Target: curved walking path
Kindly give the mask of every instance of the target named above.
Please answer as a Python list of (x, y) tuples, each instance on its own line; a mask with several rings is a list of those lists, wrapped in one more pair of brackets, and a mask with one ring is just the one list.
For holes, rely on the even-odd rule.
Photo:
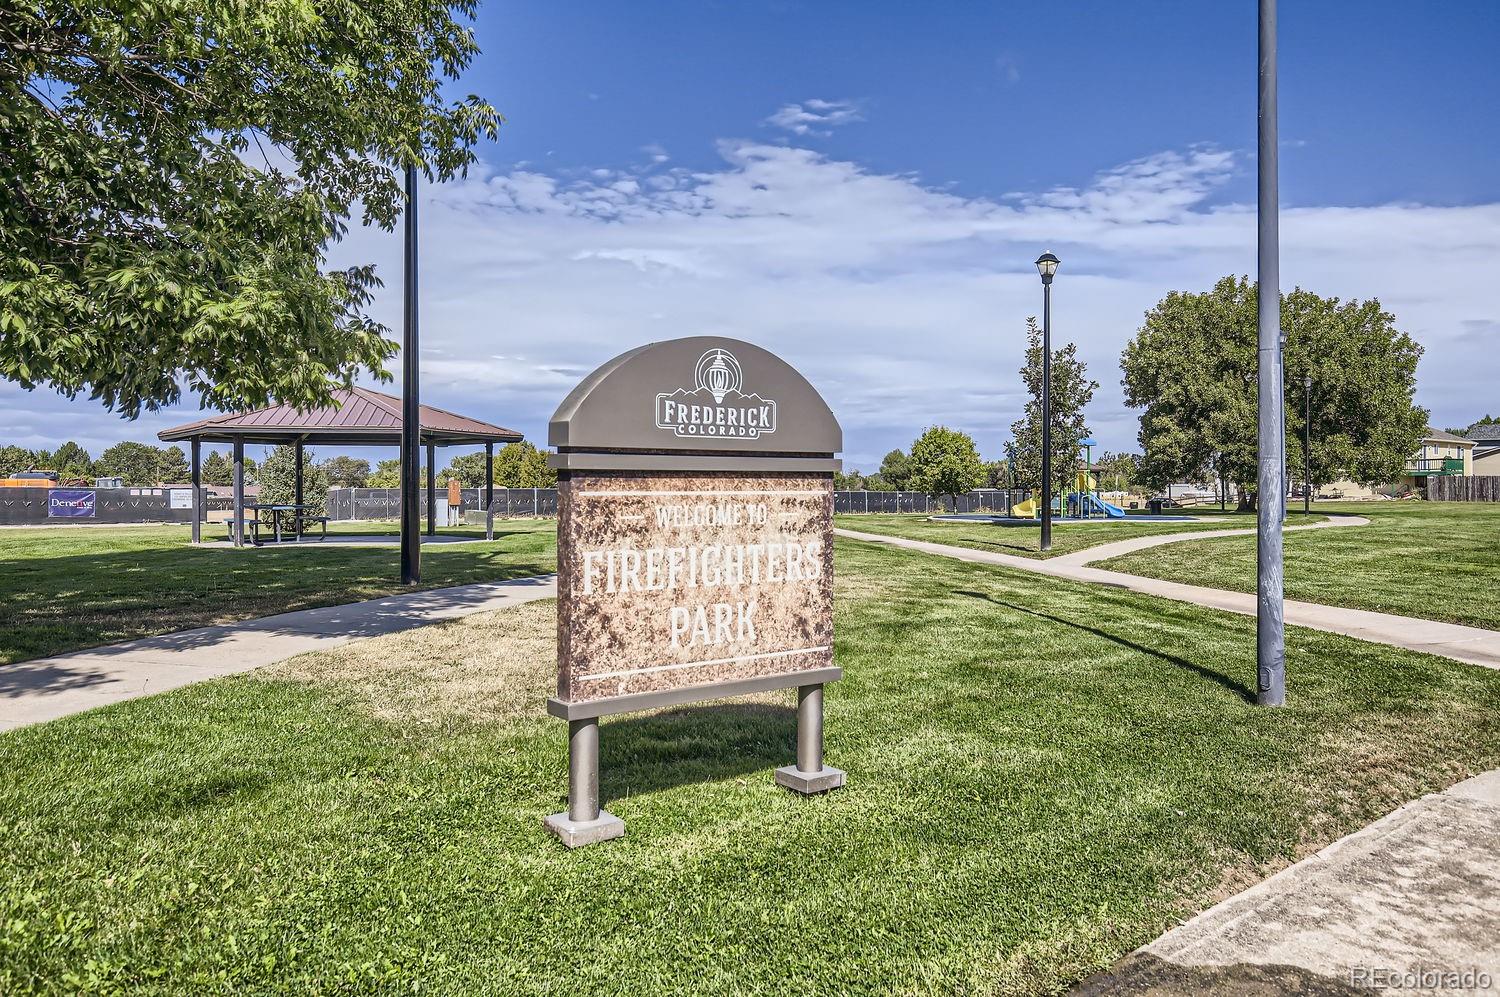
[(198, 628), (0, 666), (0, 732), (129, 699), (154, 694), (210, 678), (244, 672), (306, 652), (328, 650), (353, 641), (555, 596), (555, 574), (403, 593), (372, 600), (294, 612), (240, 622)]
[[(836, 528), (835, 534), (845, 538), (884, 544), (970, 562), (997, 565), (1043, 575), (1122, 588), (1136, 592), (1250, 616), (1256, 615), (1256, 595), (1133, 575), (1089, 566), (1093, 562), (1147, 548), (1203, 538), (1255, 534), (1255, 529), (1227, 529), (1132, 538), (1049, 559), (1039, 559)], [(1441, 656), (1471, 664), (1500, 670), (1500, 632), (1468, 626), (1286, 599), (1284, 606), (1285, 620), (1289, 624)], [(1365, 517), (1339, 516), (1323, 522), (1287, 528), (1288, 532), (1299, 530), (1353, 527), (1370, 523)]]

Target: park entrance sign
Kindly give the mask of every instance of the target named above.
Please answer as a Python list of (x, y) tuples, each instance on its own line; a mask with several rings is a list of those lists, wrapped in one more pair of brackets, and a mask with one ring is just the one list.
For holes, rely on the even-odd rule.
[(822, 792), (842, 785), (843, 773), (822, 761), (822, 686), (841, 676), (832, 655), (832, 486), (842, 432), (825, 402), (805, 379), (783, 360), (752, 344), (714, 337), (695, 337), (643, 346), (610, 361), (583, 380), (556, 410), (549, 431), (558, 482), (558, 692), (548, 711), (570, 723), (569, 810), (547, 817), (547, 826), (571, 847), (623, 835), (623, 822), (599, 808), (597, 759), (600, 716), (784, 688), (799, 688), (797, 763), (776, 771), (777, 783), (802, 793)]

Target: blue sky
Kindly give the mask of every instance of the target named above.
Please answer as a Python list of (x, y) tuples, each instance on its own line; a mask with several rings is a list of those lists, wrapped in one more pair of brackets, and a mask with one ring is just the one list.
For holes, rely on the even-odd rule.
[[(423, 192), (424, 399), (544, 437), (547, 416), (578, 377), (615, 354), (649, 340), (707, 333), (740, 336), (784, 353), (826, 393), (846, 430), (846, 463), (866, 470), (934, 422), (970, 430), (987, 456), (997, 456), (1022, 403), (1018, 374), (1025, 317), (1040, 310), (1040, 288), (1030, 262), (1045, 248), (1062, 256), (1053, 327), (1058, 340), (1075, 340), (1101, 388), (1088, 417), (1106, 448), (1134, 449), (1136, 414), (1120, 403), (1118, 354), (1148, 308), (1170, 289), (1203, 289), (1225, 273), (1254, 273), (1255, 0), (1215, 2), (983, 4), (693, 2), (488, 4), (476, 24), (483, 54), (457, 89), (487, 95), (508, 119), (469, 180)], [(1495, 342), (1500, 334), (1500, 135), (1495, 108), (1500, 95), (1500, 6), (1486, 0), (1433, 4), (1354, 1), (1282, 3), (1283, 281), (1344, 298), (1377, 296), (1426, 348), (1418, 397), (1441, 427), (1500, 410)], [(195, 404), (122, 423), (92, 404), (0, 386), (10, 439), (33, 446), (72, 437), (93, 449), (196, 417)], [(399, 244), (392, 235), (358, 230), (332, 253), (335, 263), (375, 260), (388, 282), (375, 313), (394, 328), (399, 317)]]

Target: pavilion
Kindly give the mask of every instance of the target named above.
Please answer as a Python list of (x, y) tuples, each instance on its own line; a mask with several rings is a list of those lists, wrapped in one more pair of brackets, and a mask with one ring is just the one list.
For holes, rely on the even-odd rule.
[[(232, 444), (234, 475), (234, 538), (236, 546), (243, 545), (244, 501), (244, 445), (250, 443), (293, 446), (295, 450), (294, 502), (303, 504), (302, 457), (305, 444), (400, 447), (402, 428), (402, 399), (362, 387), (334, 389), (334, 404), (309, 410), (299, 410), (289, 405), (275, 405), (248, 412), (214, 416), (159, 432), (158, 438), (165, 442), (189, 441), (191, 445), (191, 476), (197, 508), (202, 494), (200, 449), (203, 442)], [(493, 489), (493, 456), (495, 443), (519, 442), (524, 438), (519, 432), (422, 404), (420, 408), (420, 441), (426, 445), (427, 534), (435, 535), (435, 447), (484, 444), (486, 454), (486, 508), (490, 505)], [(192, 541), (201, 542), (201, 511), (193, 517)]]

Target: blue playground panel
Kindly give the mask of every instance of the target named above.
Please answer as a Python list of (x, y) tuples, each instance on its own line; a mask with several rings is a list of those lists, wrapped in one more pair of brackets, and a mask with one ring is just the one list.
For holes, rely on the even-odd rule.
[[(998, 514), (971, 513), (967, 514), (942, 514), (928, 517), (930, 521), (983, 522), (1001, 526), (1040, 526), (1040, 520), (1036, 518), (1011, 516)], [(1112, 522), (1189, 522), (1196, 521), (1195, 517), (1176, 515), (1128, 515), (1123, 518), (1102, 519), (1098, 516), (1087, 518), (1052, 516), (1053, 524), (1060, 523), (1085, 522), (1089, 523)]]

